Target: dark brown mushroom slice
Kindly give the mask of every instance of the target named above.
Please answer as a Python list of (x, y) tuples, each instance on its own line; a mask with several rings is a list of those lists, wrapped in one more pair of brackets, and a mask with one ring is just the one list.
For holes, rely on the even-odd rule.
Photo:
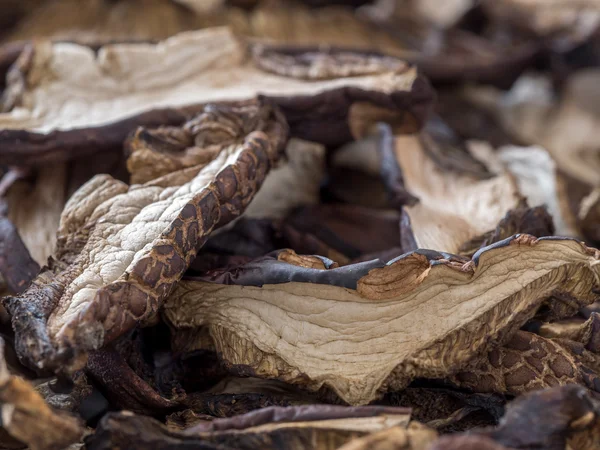
[[(164, 306), (164, 315), (176, 330), (188, 333), (208, 328), (217, 350), (233, 372), (278, 379), (314, 390), (326, 387), (351, 404), (368, 403), (386, 391), (403, 388), (413, 377), (440, 378), (461, 370), (469, 361), (518, 330), (554, 292), (568, 292), (586, 305), (596, 300), (596, 253), (577, 241), (521, 235), (481, 249), (469, 263), (462, 258), (425, 250), (405, 254), (385, 264), (378, 260), (330, 269), (300, 267), (272, 259), (253, 262), (229, 271), (215, 271), (195, 280), (189, 279), (180, 282)], [(532, 258), (539, 260), (538, 271), (529, 270)]]
[(437, 91), (438, 95), (435, 110), (444, 122), (461, 138), (465, 140), (470, 140), (475, 139), (489, 142), (492, 146), (496, 148), (507, 145), (522, 145), (522, 143), (503, 126), (500, 120), (494, 112), (472, 100), (461, 90), (455, 88), (442, 89)]
[[(208, 108), (206, 123), (214, 122), (214, 128), (202, 131), (207, 138), (226, 129), (221, 116), (238, 118), (243, 126), (231, 130), (237, 139), (224, 146), (216, 157), (205, 166), (196, 166), (171, 173), (142, 185), (129, 186), (106, 175), (94, 177), (70, 198), (62, 215), (53, 265), (45, 270), (22, 296), (5, 299), (5, 303), (12, 314), (17, 350), (23, 360), (37, 369), (64, 370), (80, 368), (84, 365), (86, 352), (97, 348), (128, 331), (137, 324), (153, 317), (162, 301), (182, 275), (212, 230), (224, 225), (241, 214), (259, 188), (272, 164), (277, 158), (285, 142), (287, 128), (277, 110), (262, 102), (245, 102), (241, 104)], [(244, 124), (255, 124), (249, 130)]]
[(518, 395), (527, 392), (560, 385), (577, 384), (587, 384), (594, 388), (594, 380), (599, 376), (580, 364), (580, 360), (567, 349), (555, 341), (524, 331), (517, 331), (505, 344), (492, 350), (489, 354), (474, 362), (452, 378), (460, 386), (471, 389), (477, 392), (493, 392), (503, 394)]
[(83, 416), (81, 409), (84, 404), (93, 393), (95, 389), (88, 382), (87, 378), (83, 372), (77, 372), (70, 380), (53, 378), (47, 381), (36, 384), (35, 390), (41, 394), (47, 404), (51, 407), (60, 410), (71, 412), (76, 412)]
[(532, 448), (563, 449), (570, 438), (579, 433), (592, 431), (596, 426), (600, 416), (600, 407), (597, 400), (591, 397), (586, 388), (576, 385), (568, 385), (534, 392), (521, 396), (508, 404), (506, 413), (497, 429), (482, 433), (498, 443), (509, 448), (524, 449)]
[(125, 412), (108, 414), (101, 420), (95, 433), (86, 439), (87, 449), (96, 450), (118, 447), (135, 449), (140, 448), (162, 448), (165, 444), (174, 449), (191, 447), (210, 449), (253, 449), (257, 448), (272, 449), (293, 448), (310, 450), (317, 449), (333, 450), (354, 438), (396, 426), (407, 427), (409, 420), (409, 410), (401, 408), (369, 406), (363, 407), (347, 407), (328, 405), (308, 405), (287, 407), (270, 407), (231, 418), (204, 421), (181, 432), (171, 431), (155, 420)]
[[(365, 55), (359, 52), (330, 52), (328, 61), (322, 64), (317, 49), (285, 53), (263, 46), (261, 50), (236, 37), (227, 28), (214, 28), (175, 36), (157, 44), (118, 44), (103, 46), (96, 55), (90, 48), (76, 44), (42, 42), (32, 47), (30, 61), (21, 68), (12, 87), (15, 111), (0, 115), (0, 138), (3, 161), (10, 162), (16, 160), (21, 164), (35, 164), (81, 156), (120, 145), (130, 131), (139, 126), (151, 127), (181, 125), (190, 114), (203, 110), (202, 106), (212, 102), (246, 100), (261, 94), (278, 104), (288, 121), (293, 136), (329, 145), (339, 145), (352, 139), (351, 121), (376, 121), (378, 116), (394, 114), (402, 121), (421, 123), (431, 104), (432, 94), (427, 82), (408, 64), (398, 59)], [(301, 79), (292, 74), (281, 75), (283, 68), (276, 56), (285, 55), (285, 61), (291, 61), (304, 74)], [(354, 76), (346, 76), (341, 59), (351, 55)], [(381, 108), (381, 115), (362, 111), (371, 107)], [(33, 77), (43, 82), (18, 85)], [(145, 73), (148, 67), (155, 67), (149, 79)], [(74, 91), (79, 99), (73, 104)], [(174, 84), (173, 73), (179, 73)], [(124, 91), (117, 86), (130, 86)], [(215, 80), (228, 80), (225, 84)], [(45, 114), (33, 113), (34, 109)]]
[[(84, 428), (81, 420), (73, 415), (50, 407), (32, 385), (21, 377), (10, 374), (4, 359), (4, 341), (0, 339), (0, 396), (2, 419), (2, 428), (11, 436), (27, 445), (33, 450), (53, 450), (60, 449), (77, 442), (83, 437)], [(7, 442), (8, 446), (16, 444), (14, 442)]]
[(532, 392), (521, 396), (508, 404), (506, 413), (498, 426), (494, 428), (473, 429), (469, 434), (457, 434), (440, 438), (431, 448), (437, 450), (474, 449), (496, 450), (515, 449), (525, 450), (539, 448), (554, 450), (569, 448), (585, 450), (593, 448), (595, 444), (592, 438), (597, 437), (600, 408), (598, 401), (592, 398), (584, 387), (575, 384)]
[(169, 412), (181, 407), (181, 398), (165, 398), (151, 386), (127, 364), (126, 360), (113, 348), (97, 350), (91, 354), (86, 365), (86, 371), (92, 380), (99, 384), (104, 394), (112, 405), (138, 413), (152, 415)]
[(7, 285), (10, 292), (17, 294), (24, 291), (40, 270), (40, 265), (35, 261), (21, 236), (17, 227), (9, 215), (9, 204), (6, 198), (7, 193), (19, 179), (25, 176), (27, 171), (16, 168), (10, 168), (1, 174), (0, 183), (0, 273)]
[[(534, 63), (543, 48), (539, 41), (523, 39), (498, 39), (495, 35), (488, 36), (472, 32), (463, 27), (450, 25), (460, 20), (460, 15), (475, 5), (471, 2), (459, 4), (445, 5), (441, 8), (433, 2), (414, 2), (410, 4), (393, 0), (384, 1), (375, 5), (384, 5), (390, 9), (383, 14), (375, 8), (363, 8), (364, 15), (373, 24), (404, 45), (405, 58), (418, 65), (429, 78), (437, 85), (454, 84), (460, 82), (470, 82), (490, 84), (505, 88), (509, 87), (522, 72)], [(453, 9), (454, 13), (446, 14)]]
[(529, 208), (526, 202), (522, 202), (514, 209), (510, 210), (502, 220), (498, 224), (495, 229), (481, 236), (476, 237), (465, 243), (459, 249), (459, 254), (471, 255), (481, 248), (500, 241), (517, 234), (528, 234), (538, 237), (555, 236), (553, 220), (546, 207), (541, 207)]

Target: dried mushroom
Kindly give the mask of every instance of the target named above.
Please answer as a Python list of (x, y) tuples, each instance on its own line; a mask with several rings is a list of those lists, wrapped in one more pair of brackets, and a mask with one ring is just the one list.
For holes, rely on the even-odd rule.
[[(59, 450), (70, 444), (78, 442), (85, 432), (81, 420), (67, 413), (50, 408), (29, 383), (20, 377), (9, 373), (4, 356), (4, 341), (0, 339), (0, 412), (2, 416), (2, 428), (8, 432), (12, 437), (26, 444), (33, 450)], [(0, 445), (5, 443), (0, 441)]]
[[(46, 268), (20, 298), (7, 298), (4, 303), (12, 315), (17, 337), (17, 347), (21, 357), (34, 367), (58, 369), (61, 362), (66, 367), (79, 368), (84, 364), (86, 351), (96, 349), (126, 332), (138, 323), (150, 319), (185, 270), (210, 232), (232, 220), (242, 212), (258, 189), (285, 142), (287, 127), (279, 113), (267, 104), (251, 102), (237, 105), (209, 107), (196, 119), (206, 127), (198, 129), (198, 135), (205, 137), (205, 146), (210, 145), (215, 134), (230, 133), (231, 139), (223, 143), (211, 161), (167, 174), (145, 184), (129, 186), (108, 176), (95, 176), (71, 197), (62, 214), (55, 257), (51, 267)], [(36, 320), (29, 319), (32, 313), (36, 314)]]
[[(557, 291), (564, 291), (584, 305), (594, 301), (598, 272), (597, 253), (574, 240), (538, 239), (523, 235), (480, 250), (471, 261), (434, 252), (422, 251), (406, 254), (385, 264), (378, 260), (325, 270), (300, 267), (273, 259), (258, 261), (229, 270), (209, 272), (206, 276), (180, 282), (163, 307), (165, 315), (174, 326), (181, 329), (208, 326), (218, 351), (232, 368), (247, 366), (258, 376), (275, 378), (317, 389), (323, 386), (333, 389), (341, 398), (352, 404), (367, 404), (384, 391), (403, 388), (414, 377), (442, 377), (457, 371), (493, 342), (499, 342), (531, 318), (548, 297)], [(531, 260), (537, 260), (535, 272), (529, 265)], [(380, 321), (385, 317), (385, 327)]]
[(7, 0), (2, 3), (0, 47), (0, 447), (10, 449), (232, 449), (381, 450), (593, 450), (600, 440), (600, 160), (598, 151), (600, 39), (599, 0), (99, 0)]
[(518, 205), (519, 194), (512, 178), (506, 173), (489, 178), (482, 167), (481, 177), (477, 177), (470, 173), (460, 172), (441, 166), (442, 162), (437, 163), (430, 153), (438, 151), (451, 158), (448, 154), (453, 145), (437, 141), (424, 131), (421, 136), (398, 136), (392, 149), (402, 171), (405, 189), (419, 200), (414, 205), (406, 206), (404, 210), (410, 221), (416, 245), (420, 248), (425, 248), (457, 254), (462, 244), (494, 228), (507, 212)]
[[(348, 51), (290, 50), (248, 45), (224, 27), (180, 34), (157, 44), (117, 44), (104, 46), (96, 53), (89, 47), (66, 43), (39, 42), (24, 53), (10, 75), (12, 82), (7, 87), (10, 111), (0, 115), (0, 137), (3, 161), (23, 164), (84, 156), (91, 153), (120, 145), (130, 131), (137, 126), (182, 125), (188, 115), (199, 112), (210, 102), (248, 100), (259, 94), (269, 97), (283, 110), (294, 136), (328, 145), (341, 144), (351, 139), (354, 132), (383, 115), (413, 128), (427, 112), (432, 96), (427, 84), (409, 64), (397, 59)], [(303, 113), (312, 108), (312, 115)], [(322, 121), (329, 117), (325, 128)]]
[(219, 419), (198, 424), (180, 432), (170, 431), (153, 419), (134, 415), (127, 412), (109, 414), (103, 418), (95, 435), (86, 440), (87, 448), (95, 450), (119, 447), (135, 449), (159, 448), (163, 443), (168, 442), (170, 448), (188, 448), (195, 445), (201, 448), (270, 449), (290, 448), (334, 450), (353, 438), (394, 427), (407, 427), (409, 420), (409, 410), (401, 408), (371, 406), (367, 407), (350, 408), (330, 405), (311, 405), (284, 408), (272, 407), (227, 419)]

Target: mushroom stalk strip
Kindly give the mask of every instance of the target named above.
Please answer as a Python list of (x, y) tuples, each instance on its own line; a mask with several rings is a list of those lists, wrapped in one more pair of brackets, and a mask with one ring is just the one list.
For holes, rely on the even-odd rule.
[(352, 51), (324, 51), (312, 48), (291, 50), (252, 45), (234, 37), (227, 28), (213, 28), (194, 32), (182, 33), (157, 44), (118, 44), (103, 46), (96, 54), (92, 48), (76, 44), (41, 42), (30, 47), (13, 67), (7, 91), (11, 91), (12, 111), (0, 115), (0, 156), (6, 164), (40, 164), (52, 160), (61, 160), (120, 147), (129, 132), (139, 126), (181, 125), (189, 115), (202, 109), (202, 105), (212, 102), (248, 100), (258, 95), (267, 96), (278, 104), (284, 113), (294, 136), (332, 146), (349, 141), (356, 130), (383, 117), (412, 128), (423, 121), (434, 97), (427, 82), (417, 74), (416, 69), (399, 59)]
[[(80, 368), (85, 364), (86, 352), (114, 339), (155, 314), (162, 301), (183, 274), (210, 232), (232, 220), (242, 213), (259, 188), (286, 141), (287, 127), (279, 112), (269, 105), (257, 101), (235, 105), (207, 107), (204, 113), (196, 120), (196, 140), (222, 147), (210, 162), (170, 173), (140, 185), (129, 186), (106, 175), (94, 177), (71, 197), (62, 214), (54, 260), (21, 296), (5, 298), (4, 303), (11, 314), (16, 336), (16, 349), (22, 360), (37, 369), (70, 370)], [(214, 138), (224, 134), (231, 138), (224, 144)]]
[(600, 265), (598, 252), (574, 240), (518, 235), (477, 251), (471, 261), (445, 254), (422, 250), (400, 256), (386, 264), (375, 261), (325, 270), (311, 269), (269, 260), (240, 267), (223, 275), (215, 273), (201, 280), (182, 280), (165, 303), (164, 314), (175, 328), (184, 329), (208, 326), (218, 351), (232, 370), (302, 385), (314, 390), (324, 386), (332, 389), (349, 404), (368, 404), (384, 391), (403, 388), (415, 377), (441, 378), (457, 372), (473, 358), (507, 338), (524, 324), (552, 294), (566, 293), (583, 305), (593, 302), (597, 296), (591, 291), (599, 286)]

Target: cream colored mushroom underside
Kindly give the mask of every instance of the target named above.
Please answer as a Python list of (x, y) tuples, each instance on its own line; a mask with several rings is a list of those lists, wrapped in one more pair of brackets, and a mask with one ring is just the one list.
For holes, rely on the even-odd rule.
[[(222, 327), (254, 345), (266, 355), (273, 354), (283, 359), (293, 372), (306, 374), (310, 380), (309, 387), (316, 388), (324, 384), (331, 387), (345, 400), (353, 404), (367, 403), (375, 398), (379, 388), (394, 368), (470, 322), (475, 322), (482, 333), (490, 333), (490, 327), (502, 327), (514, 320), (517, 315), (561, 284), (565, 269), (579, 263), (582, 273), (597, 279), (599, 270), (596, 259), (583, 251), (579, 243), (572, 241), (540, 241), (535, 246), (511, 245), (484, 253), (473, 275), (442, 265), (434, 265), (423, 282), (413, 290), (385, 301), (361, 297), (357, 291), (333, 286), (308, 283), (287, 283), (260, 287), (233, 286), (183, 280), (165, 303), (165, 316), (177, 327), (196, 327), (205, 325)], [(231, 349), (228, 342), (216, 342), (218, 350), (224, 351), (234, 364), (253, 364), (242, 350)], [(495, 324), (486, 323), (482, 316), (496, 309)], [(442, 360), (418, 362), (429, 367), (446, 364)], [(523, 296), (514, 304), (509, 304), (516, 294)], [(474, 333), (466, 339), (477, 340)], [(394, 265), (383, 270), (394, 271)], [(464, 352), (471, 355), (475, 348)], [(595, 275), (588, 273), (591, 267)]]
[(500, 174), (491, 179), (481, 180), (447, 170), (441, 170), (426, 154), (418, 137), (414, 136), (397, 136), (396, 141), (396, 156), (403, 173), (405, 186), (408, 191), (420, 200), (416, 205), (405, 208), (411, 220), (413, 233), (419, 247), (454, 253), (458, 253), (460, 246), (467, 241), (488, 231), (493, 230), (506, 213), (516, 205), (518, 200), (516, 186), (508, 173)]
[(249, 99), (259, 94), (272, 95), (313, 95), (328, 90), (349, 86), (386, 92), (410, 90), (417, 73), (413, 68), (401, 73), (389, 72), (372, 75), (313, 81), (285, 77), (262, 71), (248, 57), (245, 46), (226, 28), (214, 28), (198, 31), (181, 33), (158, 44), (117, 44), (102, 47), (96, 56), (91, 48), (74, 44), (45, 42), (36, 46), (33, 63), (27, 77), (28, 87), (22, 98), (22, 104), (9, 113), (0, 114), (0, 129), (24, 129), (44, 133), (54, 130), (66, 130), (98, 126), (119, 121), (150, 110), (218, 101)]

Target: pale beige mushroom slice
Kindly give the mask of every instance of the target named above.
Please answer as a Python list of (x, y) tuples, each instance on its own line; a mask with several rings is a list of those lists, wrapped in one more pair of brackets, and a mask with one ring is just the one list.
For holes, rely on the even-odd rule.
[(420, 135), (396, 136), (395, 154), (404, 178), (404, 186), (409, 193), (419, 199), (417, 203), (404, 209), (410, 220), (416, 244), (420, 248), (426, 248), (453, 253), (457, 253), (462, 244), (495, 228), (506, 213), (518, 204), (519, 194), (513, 179), (509, 173), (501, 173), (491, 178), (483, 179), (477, 178), (469, 174), (440, 168), (429, 155), (427, 148), (440, 145), (425, 132)]
[(67, 178), (67, 165), (63, 163), (57, 163), (40, 169), (36, 174), (34, 185), (26, 181), (18, 182), (12, 186), (7, 195), (7, 200), (9, 207), (8, 217), (14, 224), (33, 259), (41, 266), (45, 265), (56, 244), (56, 236), (62, 211), (66, 202)]
[(385, 391), (402, 388), (415, 377), (443, 377), (457, 371), (478, 354), (522, 326), (553, 293), (567, 292), (583, 305), (594, 301), (600, 268), (597, 252), (576, 241), (545, 238), (537, 240), (529, 235), (502, 241), (479, 251), (471, 262), (430, 251), (419, 251), (401, 256), (385, 265), (377, 260), (326, 270), (308, 269), (273, 260), (251, 262), (232, 271), (180, 282), (164, 306), (164, 315), (176, 329), (186, 332), (209, 329), (217, 350), (232, 369), (239, 367), (260, 377), (275, 378), (315, 390), (326, 386), (350, 404), (367, 404)]
[(147, 43), (106, 45), (97, 50), (77, 44), (40, 41), (23, 53), (11, 72), (5, 102), (11, 111), (0, 115), (0, 153), (5, 163), (26, 164), (66, 159), (120, 146), (128, 134), (140, 125), (150, 127), (174, 125), (178, 126), (209, 102), (244, 101), (262, 94), (281, 107), (294, 136), (328, 145), (340, 145), (352, 139), (352, 123), (375, 122), (381, 116), (415, 127), (422, 121), (432, 101), (431, 89), (414, 67), (399, 59), (351, 51), (323, 50), (310, 48), (290, 50), (253, 45), (236, 36), (227, 28), (211, 28), (194, 32), (181, 33), (157, 44)]

